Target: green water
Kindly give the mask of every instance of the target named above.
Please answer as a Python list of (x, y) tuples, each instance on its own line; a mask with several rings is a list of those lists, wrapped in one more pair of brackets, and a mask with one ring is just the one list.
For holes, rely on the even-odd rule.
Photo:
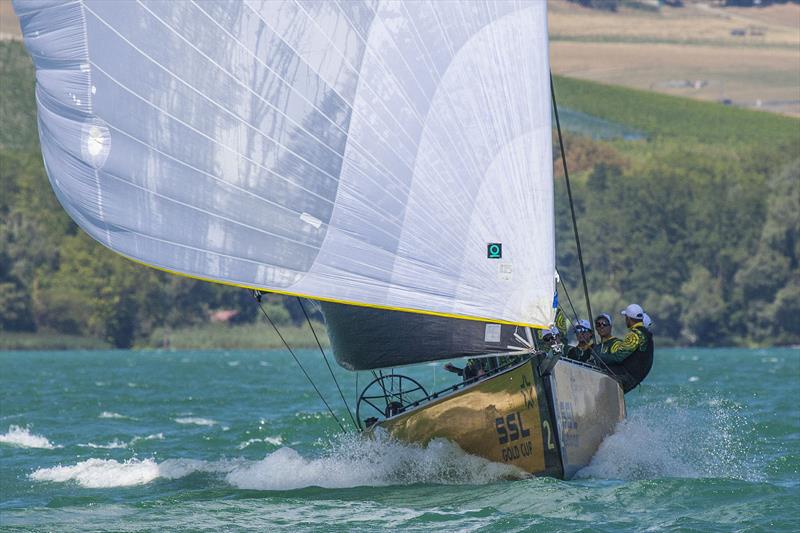
[[(577, 480), (519, 479), (505, 467), (468, 456), (447, 442), (435, 441), (425, 448), (344, 437), (286, 352), (0, 352), (0, 528), (18, 531), (271, 530), (336, 530), (621, 531), (626, 530), (795, 531), (800, 521), (800, 349), (657, 350), (656, 364), (646, 384), (626, 397), (629, 417), (604, 444)], [(310, 351), (299, 354), (331, 402), (338, 397), (319, 355)], [(441, 387), (453, 380), (435, 364), (406, 370), (428, 387)], [(354, 375), (336, 368), (349, 401), (354, 395)]]

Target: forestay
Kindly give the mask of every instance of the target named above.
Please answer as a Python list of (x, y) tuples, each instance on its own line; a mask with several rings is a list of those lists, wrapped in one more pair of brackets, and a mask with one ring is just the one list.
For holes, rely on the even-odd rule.
[(545, 2), (462, 1), (396, 2), (374, 1), (83, 1), (39, 0), (15, 2), (28, 48), (35, 60), (41, 145), (51, 184), (67, 212), (94, 238), (119, 253), (161, 269), (218, 282), (345, 303), (535, 326), (551, 323), (554, 288), (554, 243), (551, 137)]

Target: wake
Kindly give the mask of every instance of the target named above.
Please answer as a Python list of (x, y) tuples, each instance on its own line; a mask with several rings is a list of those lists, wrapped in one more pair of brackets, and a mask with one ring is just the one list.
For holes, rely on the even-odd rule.
[(199, 472), (217, 475), (234, 488), (259, 490), (289, 490), (307, 487), (339, 488), (420, 484), (486, 484), (505, 479), (522, 479), (528, 474), (512, 466), (495, 463), (466, 453), (453, 443), (442, 439), (433, 440), (426, 446), (404, 444), (384, 436), (369, 439), (350, 434), (335, 438), (321, 457), (305, 457), (292, 448), (283, 447), (257, 461), (242, 459), (207, 461), (187, 459), (168, 459), (159, 463), (151, 458), (130, 460), (122, 462), (111, 459), (91, 459), (72, 465), (38, 469), (29, 476), (33, 481), (72, 482), (88, 488), (111, 488), (146, 484), (161, 479), (170, 480), (182, 478)]

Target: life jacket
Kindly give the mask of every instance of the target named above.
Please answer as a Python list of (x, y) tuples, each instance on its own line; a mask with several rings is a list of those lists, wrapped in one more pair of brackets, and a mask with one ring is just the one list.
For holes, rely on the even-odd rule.
[(653, 337), (651, 332), (640, 323), (635, 325), (631, 328), (643, 338), (636, 351), (626, 358), (620, 365), (635, 381), (634, 386), (638, 385), (649, 373), (653, 365), (654, 349)]
[(583, 362), (589, 362), (595, 353), (595, 345), (593, 343), (583, 348), (579, 346), (570, 346), (565, 356), (567, 358)]
[(605, 340), (601, 340), (600, 344), (596, 346), (595, 350), (597, 354), (606, 354), (610, 352), (611, 347), (613, 343), (619, 341), (620, 339), (616, 337), (612, 336)]

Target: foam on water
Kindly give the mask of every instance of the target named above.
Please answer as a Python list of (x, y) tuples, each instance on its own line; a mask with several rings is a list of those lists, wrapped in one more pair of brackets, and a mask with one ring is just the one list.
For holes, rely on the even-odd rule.
[(105, 419), (130, 419), (132, 418), (125, 415), (113, 412), (105, 411), (104, 411), (98, 415), (98, 418)]
[(121, 462), (111, 459), (98, 459), (94, 458), (83, 461), (71, 466), (59, 466), (39, 469), (29, 475), (30, 479), (37, 481), (63, 482), (74, 481), (87, 488), (112, 488), (147, 484), (158, 478), (171, 479), (181, 478), (196, 472), (217, 472), (225, 463), (216, 464), (198, 460), (180, 459), (171, 459), (158, 463), (151, 458), (141, 460), (135, 459)]
[(127, 448), (128, 443), (117, 440), (119, 439), (114, 439), (114, 440), (105, 444), (98, 444), (90, 442), (85, 444), (79, 444), (78, 447), (86, 447), (96, 449), (114, 449)]
[(32, 434), (28, 428), (15, 425), (10, 425), (7, 433), (0, 435), (0, 443), (27, 448), (53, 449), (60, 446), (53, 445), (46, 437), (38, 435)]
[(663, 403), (640, 407), (625, 420), (618, 425), (614, 433), (605, 439), (589, 465), (580, 471), (575, 477), (629, 480), (663, 478), (731, 478), (756, 481), (761, 477), (746, 460), (748, 443), (745, 438), (748, 426), (752, 427), (736, 405), (724, 400), (714, 399), (697, 401), (688, 398), (680, 402), (668, 397)]
[(305, 458), (291, 448), (282, 448), (266, 456), (263, 460), (240, 465), (227, 474), (226, 479), (230, 484), (239, 488), (266, 490), (283, 490), (314, 486), (335, 488), (425, 483), (446, 484), (483, 484), (499, 480), (525, 477), (525, 473), (513, 467), (492, 462), (467, 454), (451, 442), (439, 439), (432, 441), (426, 446), (407, 445), (384, 437), (378, 437), (373, 440), (351, 435), (341, 437), (333, 441), (324, 455), (318, 458)]
[(263, 438), (253, 438), (243, 442), (239, 444), (239, 449), (243, 449), (251, 445), (259, 443), (265, 443), (277, 446), (283, 445), (283, 440), (281, 436), (273, 437), (268, 436)]
[(78, 447), (98, 449), (123, 449), (136, 444), (137, 442), (153, 440), (163, 440), (164, 436), (163, 433), (158, 433), (145, 436), (138, 436), (134, 437), (128, 442), (123, 441), (116, 439), (104, 444), (98, 444), (93, 442), (89, 442), (85, 444), (78, 444)]
[(189, 425), (212, 426), (217, 424), (217, 422), (211, 419), (204, 418), (198, 417), (181, 417), (173, 420), (180, 424)]
[(518, 479), (527, 476), (521, 470), (469, 455), (453, 444), (444, 440), (434, 440), (426, 447), (402, 444), (384, 437), (371, 440), (348, 434), (334, 440), (320, 458), (306, 458), (292, 448), (283, 447), (258, 461), (239, 459), (216, 461), (169, 459), (159, 463), (152, 458), (131, 460), (120, 462), (110, 459), (91, 459), (72, 465), (38, 469), (28, 476), (34, 481), (75, 482), (87, 488), (110, 488), (146, 484), (158, 479), (178, 479), (197, 472), (220, 474), (228, 484), (236, 488), (263, 490), (288, 490), (313, 486), (336, 488), (426, 483), (447, 484), (484, 484), (503, 479)]
[(134, 444), (139, 441), (158, 440), (164, 440), (164, 436), (163, 432), (158, 432), (160, 433), (151, 434), (143, 437), (139, 436), (134, 437), (129, 444)]

